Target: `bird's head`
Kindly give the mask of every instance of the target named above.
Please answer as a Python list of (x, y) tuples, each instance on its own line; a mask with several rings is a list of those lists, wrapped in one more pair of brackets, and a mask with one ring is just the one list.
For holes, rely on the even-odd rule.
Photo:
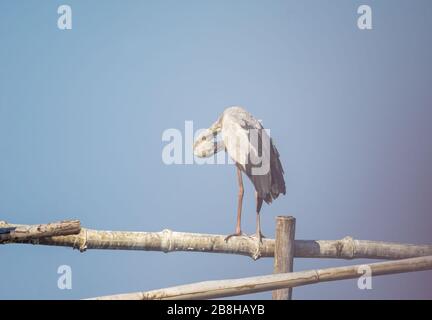
[(218, 152), (222, 147), (221, 142), (217, 142), (216, 136), (220, 131), (220, 126), (218, 121), (208, 129), (206, 129), (199, 133), (194, 143), (193, 148), (194, 155), (201, 158), (209, 157)]
[(195, 156), (202, 158), (208, 157), (214, 154), (215, 152), (215, 143), (216, 139), (215, 134), (212, 130), (208, 129), (206, 129), (200, 133), (196, 139), (193, 146), (193, 151)]

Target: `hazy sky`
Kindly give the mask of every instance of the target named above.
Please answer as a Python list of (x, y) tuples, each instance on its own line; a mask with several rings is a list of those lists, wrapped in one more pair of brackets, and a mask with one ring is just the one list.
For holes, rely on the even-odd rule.
[[(42, 223), (73, 218), (81, 220), (83, 226), (95, 229), (157, 231), (167, 228), (178, 231), (225, 234), (234, 232), (237, 196), (236, 174), (233, 165), (165, 165), (162, 161), (162, 133), (171, 127), (184, 131), (185, 120), (192, 120), (196, 129), (210, 126), (228, 105), (242, 105), (270, 128), (286, 173), (287, 195), (262, 208), (263, 233), (273, 238), (276, 215), (294, 215), (297, 219), (297, 239), (338, 239), (348, 235), (360, 239), (432, 244), (432, 130), (431, 1), (343, 1), (256, 1), (248, 0), (226, 1), (0, 1), (0, 219), (15, 223)], [(0, 298), (67, 299), (159, 288), (205, 280), (235, 278), (272, 273), (273, 259), (252, 260), (243, 256), (190, 253), (175, 253), (92, 250), (82, 254), (69, 248), (17, 245), (0, 246)], [(432, 298), (431, 271), (373, 278), (373, 290), (358, 290), (356, 279), (294, 288), (294, 299)], [(255, 231), (254, 199), (250, 182), (245, 179), (243, 230), (249, 234)], [(358, 263), (367, 261), (295, 259), (295, 271)], [(357, 7), (369, 3), (373, 14), (373, 30), (357, 29)], [(72, 291), (57, 289), (57, 267), (69, 264), (74, 278)], [(72, 7), (72, 30), (57, 29), (57, 6), (66, 3)], [(262, 293), (242, 298), (270, 298), (272, 293)]]

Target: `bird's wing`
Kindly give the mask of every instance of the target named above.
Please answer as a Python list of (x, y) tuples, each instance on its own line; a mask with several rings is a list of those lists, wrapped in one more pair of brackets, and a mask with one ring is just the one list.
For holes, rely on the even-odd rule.
[(235, 162), (239, 164), (245, 169), (246, 164), (258, 165), (260, 160), (270, 162), (269, 158), (271, 147), (270, 137), (259, 121), (243, 109), (237, 108), (239, 109), (231, 109), (223, 118), (222, 135), (225, 146), (228, 153)]
[(239, 122), (230, 121), (225, 123), (223, 127), (222, 134), (222, 138), (227, 152), (232, 159), (244, 169), (248, 162), (249, 152), (254, 150), (250, 150), (249, 135), (249, 131), (243, 127)]

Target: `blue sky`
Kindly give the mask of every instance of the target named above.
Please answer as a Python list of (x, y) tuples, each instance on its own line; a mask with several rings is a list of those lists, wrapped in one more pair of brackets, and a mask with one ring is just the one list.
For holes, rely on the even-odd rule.
[[(237, 188), (234, 166), (165, 165), (162, 161), (162, 133), (169, 128), (183, 129), (185, 120), (193, 120), (196, 128), (209, 127), (229, 105), (242, 105), (269, 127), (281, 155), (287, 183), (287, 194), (262, 210), (263, 233), (273, 237), (276, 215), (294, 215), (297, 219), (296, 238), (301, 239), (338, 239), (348, 235), (360, 239), (431, 244), (432, 136), (431, 116), (432, 50), (430, 32), (432, 26), (430, 1), (245, 1), (36, 1), (27, 1), (1, 1), (0, 9), (0, 219), (16, 223), (40, 223), (75, 218), (88, 228), (116, 230), (156, 231), (168, 228), (178, 231), (225, 234), (234, 231)], [(272, 259), (263, 259), (253, 263), (249, 258), (229, 255), (91, 250), (83, 254), (68, 248), (14, 245), (0, 246), (2, 281), (0, 299), (75, 299), (107, 294), (152, 289), (206, 280), (234, 278), (272, 273)], [(358, 290), (355, 279), (294, 289), (294, 299), (432, 298), (431, 272), (373, 278), (373, 290)], [(252, 233), (255, 227), (253, 189), (246, 179), (243, 226), (245, 232)], [(295, 271), (364, 262), (306, 259), (296, 259)], [(362, 31), (357, 28), (357, 7), (365, 2), (373, 8), (373, 30)], [(62, 31), (57, 28), (57, 7), (65, 2), (72, 7), (73, 30)], [(57, 267), (64, 264), (72, 266), (73, 290), (58, 290), (57, 285)], [(269, 292), (243, 298), (270, 298)]]

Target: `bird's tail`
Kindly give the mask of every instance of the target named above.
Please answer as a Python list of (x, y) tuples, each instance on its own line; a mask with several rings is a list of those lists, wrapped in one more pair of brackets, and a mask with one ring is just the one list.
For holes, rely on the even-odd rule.
[(252, 174), (252, 167), (250, 163), (247, 163), (245, 167), (246, 167), (245, 172), (248, 176), (254, 185), (256, 191), (259, 197), (263, 199), (267, 204), (269, 204), (281, 194), (285, 194), (286, 192), (285, 182), (283, 177), (284, 171), (281, 164), (278, 151), (271, 141), (270, 154), (270, 169), (268, 173), (264, 175), (256, 175)]
[(271, 189), (271, 195), (272, 199), (276, 199), (281, 193), (285, 195), (286, 193), (286, 187), (284, 177), (284, 172), (279, 156), (279, 152), (272, 142), (271, 144), (271, 182), (272, 180)]

